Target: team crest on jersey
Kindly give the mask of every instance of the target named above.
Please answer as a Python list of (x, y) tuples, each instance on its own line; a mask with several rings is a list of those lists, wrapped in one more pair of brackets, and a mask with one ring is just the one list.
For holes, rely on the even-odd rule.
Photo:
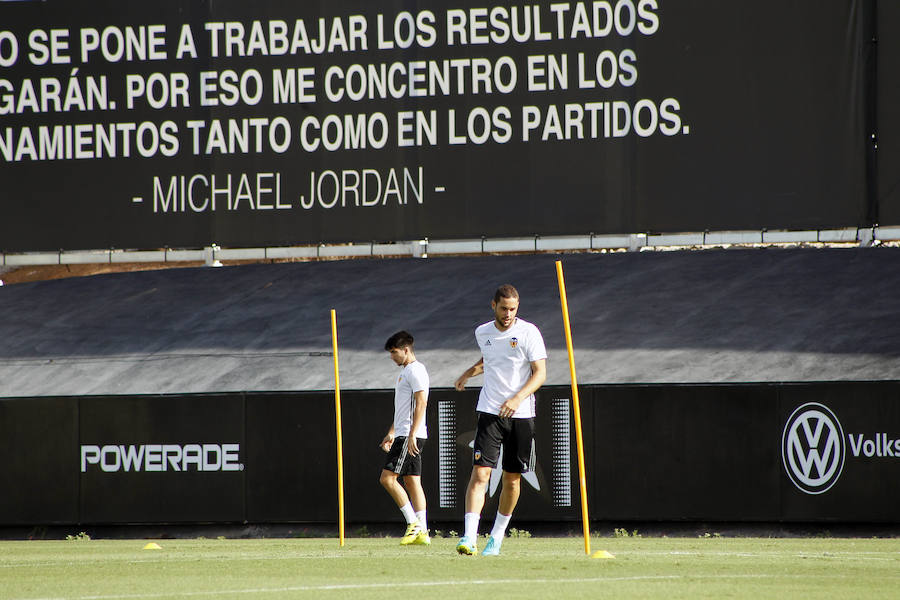
[(511, 348), (516, 348), (518, 343), (518, 339), (516, 337), (512, 337), (510, 340), (510, 344)]
[(482, 454), (480, 450), (475, 450), (474, 455), (475, 461), (477, 461), (481, 459)]

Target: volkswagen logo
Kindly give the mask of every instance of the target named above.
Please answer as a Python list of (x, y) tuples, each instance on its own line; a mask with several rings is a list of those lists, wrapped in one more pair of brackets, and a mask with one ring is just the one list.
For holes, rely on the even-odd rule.
[(817, 403), (807, 403), (797, 408), (787, 420), (782, 437), (782, 453), (783, 463), (788, 476), (797, 488), (808, 494), (821, 494), (831, 488), (839, 478), (843, 467), (845, 456), (845, 447), (843, 430), (835, 414), (824, 405)]

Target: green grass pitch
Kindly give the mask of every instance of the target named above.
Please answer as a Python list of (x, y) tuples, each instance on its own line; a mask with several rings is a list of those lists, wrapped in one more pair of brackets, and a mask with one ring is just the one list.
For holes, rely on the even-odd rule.
[(342, 549), (336, 539), (196, 539), (156, 540), (162, 549), (143, 550), (146, 540), (0, 541), (0, 598), (5, 600), (36, 599), (103, 600), (108, 599), (212, 598), (251, 600), (277, 598), (442, 598), (528, 598), (556, 600), (570, 598), (900, 598), (900, 539), (768, 538), (712, 538), (592, 537), (590, 550), (608, 550), (616, 558), (598, 559), (586, 557), (582, 537), (523, 537), (506, 539), (501, 557), (460, 556), (454, 551), (456, 538), (436, 538), (430, 547), (400, 547), (397, 538), (348, 538)]

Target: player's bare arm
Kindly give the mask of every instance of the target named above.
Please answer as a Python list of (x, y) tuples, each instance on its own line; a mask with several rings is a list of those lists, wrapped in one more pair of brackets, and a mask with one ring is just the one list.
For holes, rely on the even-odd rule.
[(465, 385), (468, 379), (479, 375), (484, 372), (483, 357), (481, 359), (463, 373), (455, 382), (455, 389), (458, 391), (462, 391), (465, 389)]
[(409, 453), (413, 456), (417, 456), (419, 452), (415, 434), (419, 429), (425, 417), (427, 402), (427, 397), (424, 389), (414, 393), (415, 405), (413, 420), (410, 430), (410, 434), (408, 438), (407, 446)]
[(517, 394), (502, 404), (500, 408), (499, 416), (504, 417), (510, 417), (515, 413), (522, 401), (530, 396), (542, 386), (546, 379), (546, 359), (542, 359), (530, 362), (532, 373), (522, 388)]

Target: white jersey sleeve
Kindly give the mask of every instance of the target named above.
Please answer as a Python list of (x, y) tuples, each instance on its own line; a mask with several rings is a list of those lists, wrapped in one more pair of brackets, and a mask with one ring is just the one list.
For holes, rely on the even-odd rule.
[(407, 366), (407, 374), (412, 393), (415, 393), (421, 391), (426, 391), (426, 397), (429, 390), (430, 382), (426, 367), (421, 362), (417, 361)]
[[(415, 392), (424, 391), (427, 400), (430, 382), (426, 367), (418, 360), (402, 368), (395, 386), (394, 411), (394, 436), (409, 436), (415, 410)], [(427, 438), (427, 428), (424, 419), (419, 429), (415, 434), (416, 438)]]

